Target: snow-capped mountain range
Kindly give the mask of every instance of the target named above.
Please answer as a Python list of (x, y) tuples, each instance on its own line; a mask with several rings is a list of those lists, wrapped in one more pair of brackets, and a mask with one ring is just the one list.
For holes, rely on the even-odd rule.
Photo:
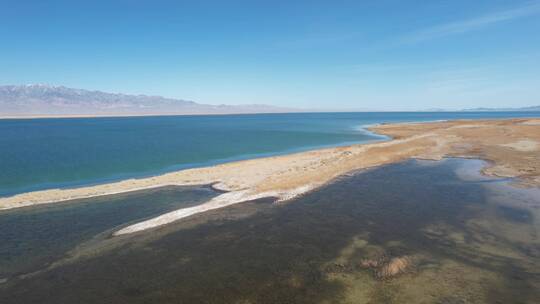
[(225, 114), (294, 112), (298, 110), (257, 104), (245, 105), (215, 105), (201, 104), (191, 101), (161, 97), (162, 96), (131, 95), (88, 90), (38, 84), (30, 85), (12, 85), (0, 86), (0, 116), (8, 117), (41, 116), (61, 116), (94, 115), (98, 116), (117, 115), (168, 115), (191, 114)]

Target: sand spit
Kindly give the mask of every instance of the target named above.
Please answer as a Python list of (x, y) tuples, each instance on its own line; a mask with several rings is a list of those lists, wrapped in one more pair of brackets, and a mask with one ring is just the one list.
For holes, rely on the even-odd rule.
[(284, 192), (267, 192), (252, 194), (251, 195), (249, 190), (235, 191), (225, 193), (218, 196), (203, 204), (195, 206), (172, 211), (157, 217), (132, 225), (126, 227), (115, 232), (114, 235), (122, 235), (141, 231), (165, 225), (189, 216), (211, 210), (225, 207), (231, 205), (267, 197), (274, 197), (278, 198), (278, 201), (291, 199), (310, 190), (314, 186), (308, 185), (306, 186)]
[(70, 189), (58, 189), (30, 192), (0, 199), (0, 209), (7, 209), (139, 190), (171, 185), (187, 185), (214, 184), (217, 189), (229, 191), (200, 206), (175, 211), (151, 220), (122, 229), (118, 234), (137, 231), (164, 224), (194, 214), (257, 198), (273, 196), (280, 200), (286, 200), (324, 184), (339, 176), (352, 171), (400, 161), (410, 158), (439, 159), (447, 156), (480, 158), (490, 161), (491, 166), (485, 169), (484, 173), (493, 175), (518, 177), (525, 186), (540, 186), (540, 144), (532, 144), (540, 142), (540, 125), (536, 123), (539, 119), (510, 119), (502, 120), (447, 121), (427, 123), (378, 125), (370, 128), (371, 131), (394, 138), (388, 141), (369, 144), (330, 148), (279, 156), (233, 162), (209, 167), (184, 170), (153, 177), (127, 180), (106, 184)]
[(129, 226), (115, 232), (114, 235), (119, 235), (133, 233), (155, 227), (161, 226), (192, 215), (203, 212), (224, 207), (244, 201), (259, 198), (256, 196), (250, 196), (246, 190), (241, 191), (235, 191), (222, 194), (201, 205), (185, 208), (169, 212), (157, 217)]

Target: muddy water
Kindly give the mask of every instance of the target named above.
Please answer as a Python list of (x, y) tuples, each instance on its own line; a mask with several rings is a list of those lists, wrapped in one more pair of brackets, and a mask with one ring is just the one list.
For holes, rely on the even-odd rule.
[(23, 279), (12, 279), (0, 285), (0, 303), (7, 303), (536, 303), (540, 302), (540, 189), (518, 189), (506, 181), (483, 177), (477, 174), (483, 163), (476, 160), (449, 159), (440, 162), (410, 161), (345, 176), (326, 186), (288, 203), (277, 205), (268, 200), (249, 202), (195, 216), (168, 226), (124, 237), (104, 239), (81, 247), (81, 254), (46, 271)]

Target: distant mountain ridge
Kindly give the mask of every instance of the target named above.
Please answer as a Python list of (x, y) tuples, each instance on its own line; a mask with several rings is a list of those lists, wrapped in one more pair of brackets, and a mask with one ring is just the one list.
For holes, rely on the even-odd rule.
[(18, 117), (31, 116), (69, 116), (86, 115), (90, 116), (129, 115), (169, 115), (192, 114), (232, 114), (298, 112), (298, 110), (257, 104), (245, 105), (215, 105), (201, 104), (191, 101), (161, 97), (162, 96), (133, 95), (69, 88), (62, 86), (54, 86), (38, 84), (30, 85), (12, 85), (0, 86), (0, 116)]
[(510, 108), (479, 108), (465, 109), (462, 111), (540, 111), (540, 106), (530, 106), (530, 107)]

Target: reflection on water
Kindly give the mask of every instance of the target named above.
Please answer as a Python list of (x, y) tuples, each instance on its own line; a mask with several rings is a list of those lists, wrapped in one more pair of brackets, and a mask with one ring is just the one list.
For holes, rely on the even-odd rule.
[(467, 168), (477, 168), (480, 163), (475, 160), (449, 159), (441, 162), (423, 162), (413, 161), (387, 166), (341, 178), (329, 185), (286, 204), (270, 204), (270, 200), (259, 200), (201, 214), (162, 228), (125, 237), (101, 240), (114, 246), (96, 247), (94, 255), (74, 260), (28, 278), (0, 284), (0, 303), (340, 303), (538, 303), (540, 298), (540, 243), (539, 239), (540, 189), (517, 189), (504, 182), (488, 182)]

